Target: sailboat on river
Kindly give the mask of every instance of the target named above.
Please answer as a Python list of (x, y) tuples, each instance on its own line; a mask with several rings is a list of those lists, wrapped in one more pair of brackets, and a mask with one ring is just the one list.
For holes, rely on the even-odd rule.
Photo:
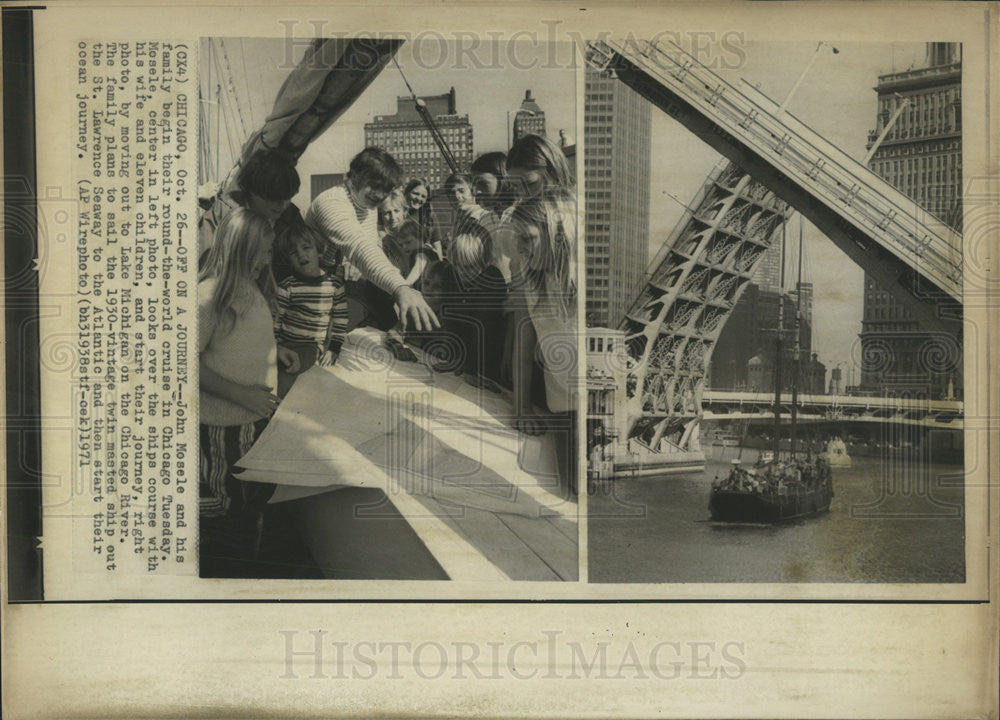
[(712, 520), (728, 522), (753, 522), (770, 523), (815, 515), (828, 511), (833, 497), (832, 475), (829, 463), (819, 456), (812, 458), (794, 458), (769, 462), (747, 469), (735, 463), (727, 478), (713, 486), (709, 504)]
[[(812, 516), (828, 511), (834, 494), (829, 458), (808, 453), (796, 457), (795, 442), (799, 345), (800, 305), (796, 312), (794, 360), (795, 366), (792, 383), (791, 442), (789, 454), (782, 459), (780, 451), (781, 389), (781, 363), (784, 302), (779, 298), (774, 381), (775, 394), (774, 411), (774, 448), (767, 460), (763, 452), (754, 467), (744, 467), (739, 459), (734, 459), (727, 478), (714, 481), (709, 501), (711, 519), (717, 521), (771, 523)], [(802, 231), (799, 225), (799, 296), (801, 291)], [(782, 242), (781, 281), (784, 286), (784, 228)]]

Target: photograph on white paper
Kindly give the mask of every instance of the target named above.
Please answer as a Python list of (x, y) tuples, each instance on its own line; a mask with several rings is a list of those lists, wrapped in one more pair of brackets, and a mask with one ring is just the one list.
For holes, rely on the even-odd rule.
[(577, 323), (575, 152), (576, 76), (572, 46), (518, 47), (517, 64), (493, 47), (457, 52), (455, 44), (391, 38), (279, 39), (207, 38), (201, 42), (199, 166), (200, 577), (564, 581), (577, 579), (576, 425)]
[(585, 99), (587, 412), (589, 577), (592, 582), (757, 582), (962, 583), (966, 578), (964, 497), (961, 44), (937, 42), (901, 44), (730, 42), (724, 37), (707, 49), (629, 40), (594, 43), (588, 48)]

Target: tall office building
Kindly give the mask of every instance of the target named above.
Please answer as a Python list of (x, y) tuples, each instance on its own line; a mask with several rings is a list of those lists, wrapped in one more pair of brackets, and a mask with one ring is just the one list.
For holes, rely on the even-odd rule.
[(586, 210), (585, 223), (586, 318), (587, 326), (618, 327), (637, 294), (648, 260), (651, 126), (651, 111), (649, 103), (623, 83), (588, 67), (586, 71), (584, 109), (584, 161)]
[[(878, 97), (877, 128), (869, 132), (869, 149), (887, 125), (902, 99), (908, 103), (870, 160), (870, 168), (933, 215), (960, 232), (962, 223), (961, 182), (962, 178), (961, 45), (956, 43), (928, 43), (924, 67), (881, 75), (875, 88)], [(961, 393), (961, 356), (958, 330), (952, 338), (924, 331), (909, 309), (880, 287), (872, 278), (866, 275), (861, 339), (862, 357), (861, 389), (875, 392), (922, 392), (936, 398)]]
[[(402, 167), (407, 177), (422, 177), (428, 179), (433, 190), (441, 187), (451, 171), (427, 127), (417, 112), (412, 97), (397, 97), (397, 114), (376, 116), (373, 121), (365, 124), (365, 142), (367, 146), (378, 146), (392, 154)], [(451, 88), (448, 93), (419, 98), (424, 102), (461, 170), (467, 170), (473, 160), (473, 129), (467, 115), (458, 115), (455, 89)]]
[(782, 252), (781, 243), (777, 240), (766, 250), (760, 259), (753, 275), (753, 282), (763, 289), (777, 292), (781, 286), (781, 256)]
[(961, 154), (962, 150), (961, 95), (961, 45), (957, 43), (928, 43), (925, 67), (880, 76), (875, 90), (878, 96), (877, 127), (869, 133), (869, 149), (888, 122), (902, 100), (909, 102), (869, 162), (870, 168), (933, 215), (954, 228), (961, 229)]
[(546, 130), (545, 114), (532, 96), (530, 88), (525, 91), (525, 96), (519, 108), (514, 115), (513, 119), (512, 142), (516, 141), (525, 135), (532, 134), (545, 136)]

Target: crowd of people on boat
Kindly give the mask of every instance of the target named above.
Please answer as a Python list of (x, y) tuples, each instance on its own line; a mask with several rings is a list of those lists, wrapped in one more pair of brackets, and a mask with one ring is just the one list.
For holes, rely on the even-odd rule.
[(753, 468), (744, 467), (739, 461), (735, 461), (728, 475), (724, 478), (715, 477), (712, 485), (713, 491), (725, 491), (783, 497), (831, 489), (832, 477), (829, 462), (821, 456), (809, 453), (803, 456), (797, 456), (775, 461), (760, 462)]
[[(252, 556), (260, 538), (261, 515), (275, 486), (240, 481), (232, 467), (249, 449), (297, 378), (311, 366), (336, 364), (349, 326), (365, 323), (386, 332), (386, 346), (400, 362), (417, 360), (411, 346), (426, 347), (435, 370), (462, 373), (470, 383), (494, 391), (511, 390), (517, 429), (529, 435), (554, 432), (561, 483), (571, 489), (576, 476), (571, 388), (575, 371), (576, 241), (575, 177), (560, 146), (539, 135), (520, 137), (507, 154), (493, 152), (476, 159), (467, 173), (452, 174), (440, 189), (419, 178), (406, 178), (398, 162), (384, 148), (366, 147), (352, 159), (343, 184), (318, 194), (303, 214), (292, 202), (301, 187), (294, 159), (277, 150), (261, 149), (242, 162), (233, 185), (215, 197), (199, 221), (199, 324), (201, 468), (202, 575), (227, 575)], [(431, 197), (445, 195), (451, 213), (431, 212)], [(332, 399), (331, 412), (351, 412)]]

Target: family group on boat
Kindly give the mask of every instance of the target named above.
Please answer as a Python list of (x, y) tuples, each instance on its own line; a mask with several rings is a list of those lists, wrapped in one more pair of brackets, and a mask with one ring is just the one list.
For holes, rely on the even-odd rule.
[(744, 468), (739, 460), (734, 460), (729, 475), (723, 479), (716, 477), (713, 483), (713, 492), (721, 491), (765, 495), (789, 496), (822, 490), (832, 491), (832, 479), (829, 462), (825, 458), (818, 456), (814, 458), (811, 454), (803, 458), (792, 458), (772, 463), (760, 464), (754, 468)]
[[(454, 173), (440, 190), (422, 178), (407, 178), (395, 157), (380, 147), (366, 147), (352, 159), (343, 183), (317, 195), (304, 214), (291, 202), (301, 186), (293, 157), (274, 149), (257, 150), (238, 168), (234, 186), (219, 194), (200, 221), (199, 325), (201, 434), (201, 576), (249, 577), (290, 564), (283, 558), (260, 568), (261, 546), (269, 528), (295, 525), (277, 520), (268, 502), (275, 490), (275, 483), (242, 481), (233, 470), (258, 439), (297, 379), (314, 366), (335, 367), (351, 326), (349, 297), (364, 307), (360, 323), (385, 333), (385, 347), (399, 363), (419, 360), (410, 346), (422, 348), (434, 357), (432, 370), (463, 375), (471, 385), (511, 396), (513, 429), (526, 436), (553, 435), (560, 488), (575, 491), (572, 382), (576, 361), (567, 338), (575, 337), (576, 214), (573, 175), (562, 149), (543, 136), (527, 134), (505, 153), (492, 153), (472, 163), (473, 174)], [(439, 227), (428, 209), (431, 194), (446, 195), (452, 210), (448, 227)], [(330, 396), (330, 415), (359, 412)]]

